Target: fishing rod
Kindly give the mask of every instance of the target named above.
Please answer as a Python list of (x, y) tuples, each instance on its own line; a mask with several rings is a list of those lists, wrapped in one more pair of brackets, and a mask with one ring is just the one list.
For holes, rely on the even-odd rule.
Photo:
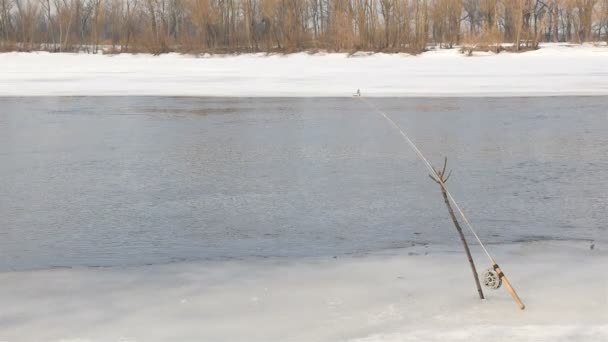
[(443, 179), (432, 166), (428, 160), (417, 146), (409, 137), (401, 127), (384, 112), (379, 109), (361, 95), (360, 90), (357, 90), (356, 97), (367, 104), (372, 110), (384, 118), (397, 130), (416, 154), (423, 162), (430, 173), (437, 181), (445, 192), (449, 200), (454, 206), (467, 227), (473, 235), (492, 264), (492, 270), (488, 270), (484, 275), (484, 285), (493, 289), (498, 289), (503, 282), (507, 290), (511, 295), (521, 310), (525, 309), (525, 306), (512, 285), (504, 273), (495, 260), (490, 254), (481, 240), (473, 228), (470, 222), (449, 190)]

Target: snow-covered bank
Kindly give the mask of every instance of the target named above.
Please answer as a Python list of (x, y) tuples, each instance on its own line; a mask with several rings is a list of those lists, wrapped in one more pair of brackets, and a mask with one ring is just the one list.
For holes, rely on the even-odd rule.
[(366, 96), (519, 96), (552, 95), (608, 95), (608, 47), (591, 45), (571, 46), (561, 44), (544, 44), (540, 50), (522, 53), (479, 54), (472, 57), (463, 56), (457, 49), (432, 51), (417, 56), (377, 54), (370, 56), (349, 57), (345, 54), (300, 54), (266, 56), (262, 54), (219, 57), (197, 57), (172, 54), (159, 56), (141, 55), (122, 55), (110, 56), (81, 54), (9, 53), (0, 54), (0, 96), (140, 95), (177, 96), (350, 96), (359, 87)]
[[(0, 300), (3, 304), (0, 326), (0, 340), (6, 341), (365, 341), (608, 341), (608, 278), (605, 272), (608, 261), (608, 252), (603, 245), (590, 250), (588, 242), (540, 242), (515, 245), (490, 246), (528, 307), (520, 312), (504, 289), (486, 292), (488, 300), (478, 300), (465, 257), (460, 251), (421, 246), (406, 250), (359, 257), (296, 260), (276, 259), (175, 264), (123, 269), (62, 269), (0, 273)], [(478, 266), (485, 268), (488, 262), (478, 255)]]

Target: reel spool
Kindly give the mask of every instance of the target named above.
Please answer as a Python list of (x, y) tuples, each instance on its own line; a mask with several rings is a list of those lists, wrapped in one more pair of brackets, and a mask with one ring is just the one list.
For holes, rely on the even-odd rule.
[(482, 275), (482, 281), (484, 285), (485, 286), (491, 289), (496, 289), (500, 288), (502, 284), (502, 280), (495, 270), (491, 269), (487, 269)]

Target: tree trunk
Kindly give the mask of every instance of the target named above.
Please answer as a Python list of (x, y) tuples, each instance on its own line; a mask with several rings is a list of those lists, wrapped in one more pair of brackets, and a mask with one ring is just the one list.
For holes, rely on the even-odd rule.
[(558, 42), (559, 38), (559, 19), (558, 4), (554, 2), (553, 7), (554, 5), (553, 12), (553, 28), (552, 32), (553, 38), (553, 42)]

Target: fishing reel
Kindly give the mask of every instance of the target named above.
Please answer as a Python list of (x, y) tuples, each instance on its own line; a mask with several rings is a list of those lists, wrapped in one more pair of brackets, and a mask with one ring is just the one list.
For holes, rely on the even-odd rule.
[(494, 269), (487, 269), (482, 275), (482, 279), (483, 285), (491, 289), (497, 289), (501, 287), (502, 283), (502, 279)]

